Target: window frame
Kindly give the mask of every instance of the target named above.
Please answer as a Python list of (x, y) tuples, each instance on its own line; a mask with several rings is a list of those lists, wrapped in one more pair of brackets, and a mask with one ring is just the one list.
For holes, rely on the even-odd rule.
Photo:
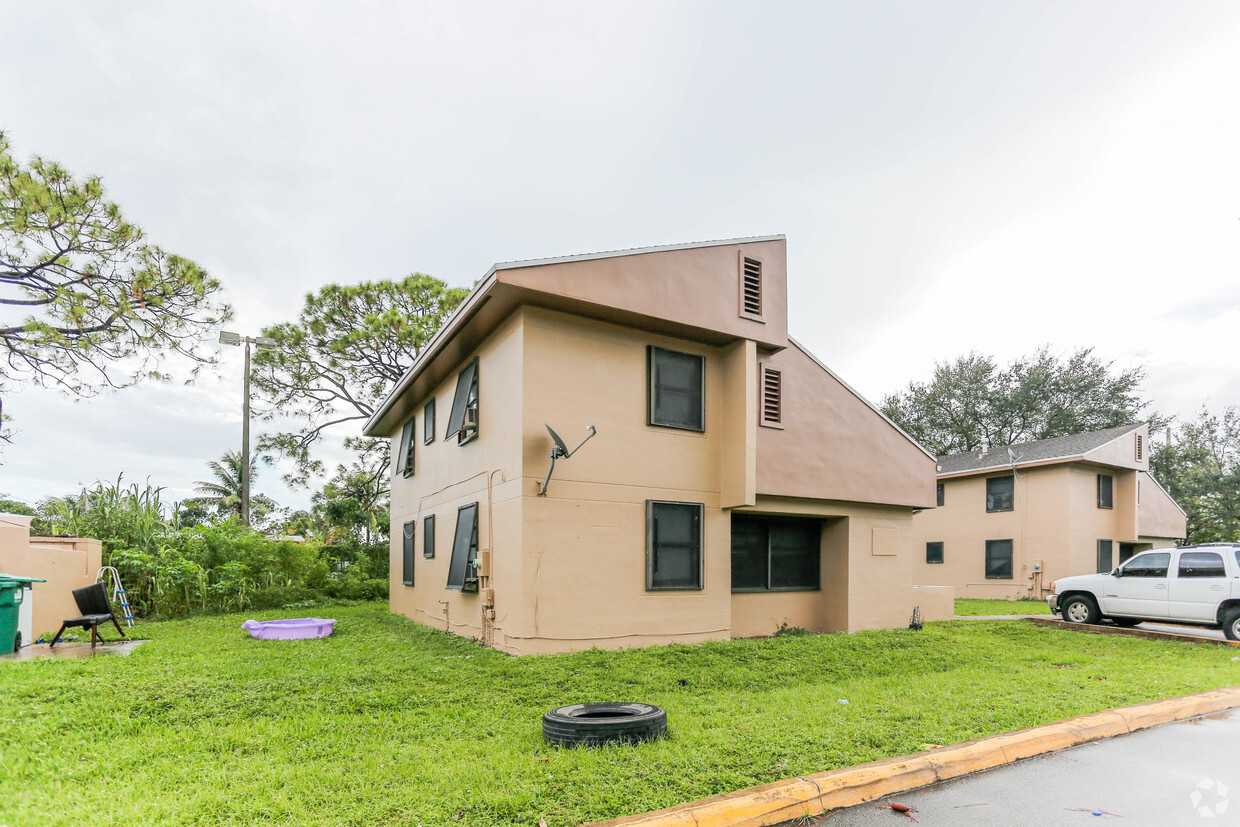
[[(1116, 568), (1115, 557), (1114, 541), (1109, 539), (1098, 539), (1096, 549), (1096, 566), (1098, 574), (1108, 573), (1112, 571)], [(1105, 549), (1107, 565), (1105, 569), (1102, 566), (1104, 547)]]
[[(818, 519), (750, 514), (732, 514), (732, 532), (735, 537), (737, 520), (757, 524), (763, 527), (766, 547), (765, 556), (765, 586), (744, 586), (738, 587), (733, 578), (731, 586), (732, 593), (755, 593), (822, 591), (821, 575), (822, 521)], [(813, 557), (814, 585), (772, 585), (775, 580), (775, 563), (777, 555), (774, 550), (771, 527), (781, 525), (795, 525), (808, 530), (812, 523), (818, 534), (812, 555), (806, 555)], [(731, 549), (734, 573), (736, 549), (734, 543)]]
[[(477, 438), (480, 427), (479, 399), (480, 401), (479, 358), (475, 356), (459, 372), (446, 432), (445, 439), (457, 436), (458, 445), (463, 445)], [(469, 409), (475, 412), (475, 426), (471, 429), (466, 427), (465, 423)]]
[[(1113, 509), (1114, 505), (1114, 476), (1109, 474), (1098, 473), (1096, 485), (1097, 503), (1097, 507), (1101, 509)], [(1106, 496), (1104, 501), (1104, 488)], [(1106, 480), (1105, 488), (1104, 485), (1104, 480)]]
[[(985, 540), (985, 549), (984, 572), (986, 580), (1014, 580), (1014, 541), (1010, 539)], [(1007, 574), (991, 574), (992, 564), (992, 556), (995, 552), (995, 548), (1001, 544), (1007, 544)]]
[[(932, 565), (940, 565), (944, 563), (944, 541), (928, 541), (926, 544), (926, 554), (925, 563)], [(937, 547), (937, 559), (932, 559), (932, 547)]]
[[(646, 574), (645, 579), (646, 591), (702, 591), (704, 587), (704, 503), (657, 500), (646, 500)], [(656, 547), (657, 537), (657, 510), (668, 507), (693, 509), (696, 522), (695, 548), (689, 551), (691, 559), (695, 556), (694, 565), (696, 580), (694, 585), (675, 584), (671, 585), (660, 585), (656, 583), (657, 569), (657, 558), (660, 552)]]
[(433, 397), (425, 403), (423, 419), (424, 423), (423, 432), (423, 445), (429, 445), (435, 441), (435, 398)]
[[(986, 513), (1004, 513), (1014, 511), (1015, 497), (1015, 474), (1006, 474), (1008, 475), (989, 477), (986, 480)], [(992, 483), (997, 483), (1002, 481), (1006, 481), (1010, 484), (1009, 499), (1009, 503), (1006, 508), (992, 507)]]
[(404, 586), (411, 587), (415, 585), (415, 569), (414, 562), (416, 542), (416, 520), (408, 520), (403, 523), (402, 530), (402, 582)]
[[(1176, 562), (1176, 570), (1175, 575), (1177, 579), (1214, 579), (1227, 577), (1227, 569), (1220, 552), (1209, 550), (1196, 550), (1192, 551), (1185, 551), (1180, 554)], [(1210, 555), (1218, 558), (1218, 573), (1185, 574), (1186, 569), (1191, 572), (1201, 566), (1189, 568), (1185, 565), (1186, 558), (1190, 558), (1194, 556), (1205, 556)], [(1211, 567), (1212, 572), (1215, 567)]]
[(478, 553), (478, 510), (479, 502), (474, 502), (459, 507), (453, 541), (452, 555), (450, 561), (446, 589), (468, 593), (476, 593), (478, 589), (477, 557)]
[(423, 518), (423, 559), (434, 559), (435, 555), (435, 514), (430, 514)]
[(416, 416), (412, 416), (403, 424), (399, 443), (400, 447), (397, 456), (400, 460), (399, 471), (403, 478), (414, 476), (416, 460), (415, 442), (413, 435), (416, 428)]
[[(1152, 551), (1144, 553), (1137, 554), (1120, 564), (1124, 577), (1157, 578), (1166, 578), (1170, 576), (1171, 556), (1170, 551)], [(1137, 566), (1134, 572), (1132, 564), (1135, 560), (1141, 563), (1159, 557), (1166, 557), (1161, 574), (1139, 573), (1135, 572), (1146, 572), (1155, 570)]]
[[(706, 427), (705, 411), (706, 357), (702, 355), (673, 350), (653, 345), (647, 345), (647, 424), (651, 426), (705, 433)], [(659, 394), (659, 387), (656, 382), (658, 354), (663, 354), (697, 360), (699, 367), (700, 379), (697, 391), (687, 390), (678, 391), (687, 394), (696, 392), (698, 405), (697, 409), (698, 425), (684, 424), (668, 421), (658, 421), (657, 413)]]
[(936, 484), (936, 507), (943, 507), (945, 504), (945, 484), (940, 482)]

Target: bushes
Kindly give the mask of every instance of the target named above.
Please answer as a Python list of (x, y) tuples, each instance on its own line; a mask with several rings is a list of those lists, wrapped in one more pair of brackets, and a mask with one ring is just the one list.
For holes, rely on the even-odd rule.
[(388, 544), (338, 546), (296, 542), (265, 536), (233, 520), (213, 525), (176, 528), (165, 518), (157, 487), (122, 489), (120, 478), (115, 485), (101, 484), (76, 496), (49, 501), (39, 511), (49, 531), (95, 537), (103, 541), (103, 564), (118, 568), (135, 614), (179, 617), (191, 614), (269, 609), (330, 599), (385, 599), (388, 595)]

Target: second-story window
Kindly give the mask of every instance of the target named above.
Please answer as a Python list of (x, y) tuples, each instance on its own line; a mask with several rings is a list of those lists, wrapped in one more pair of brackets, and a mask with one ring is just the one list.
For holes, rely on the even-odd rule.
[(1113, 508), (1113, 476), (1104, 474), (1097, 474), (1097, 504), (1098, 508), (1110, 509)]
[(926, 555), (925, 562), (928, 564), (942, 564), (944, 561), (944, 543), (941, 541), (926, 542)]
[(477, 437), (479, 420), (479, 391), (478, 360), (476, 357), (462, 369), (459, 375), (445, 438), (457, 437), (460, 445)]
[(648, 424), (704, 432), (704, 357), (650, 346), (648, 352)]
[(936, 506), (939, 507), (944, 506), (945, 502), (944, 489), (944, 483), (938, 483), (936, 487)]
[(435, 438), (434, 434), (435, 430), (435, 399), (431, 398), (424, 406), (424, 425), (423, 432), (424, 444), (429, 444), (433, 442)]
[(414, 434), (416, 417), (411, 417), (402, 428), (400, 447), (396, 459), (402, 476), (407, 478), (414, 474), (415, 466), (415, 447)]
[(995, 512), (1012, 511), (1014, 506), (1014, 476), (1004, 476), (1002, 477), (994, 477), (986, 479), (986, 512)]

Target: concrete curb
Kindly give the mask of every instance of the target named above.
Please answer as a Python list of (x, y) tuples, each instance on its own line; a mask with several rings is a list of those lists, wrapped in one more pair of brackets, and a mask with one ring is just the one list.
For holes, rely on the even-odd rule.
[(765, 827), (781, 822), (865, 802), (1038, 755), (1163, 724), (1240, 707), (1240, 686), (1109, 710), (1046, 725), (962, 743), (928, 752), (777, 782), (651, 812), (600, 822), (595, 827)]
[(1240, 641), (1200, 637), (1186, 634), (1180, 634), (1114, 626), (1072, 623), (1052, 617), (1035, 617), (1031, 616), (1024, 619), (1037, 625), (1093, 634), (1126, 636), (1154, 640), (1160, 640), (1226, 646), (1240, 646)]

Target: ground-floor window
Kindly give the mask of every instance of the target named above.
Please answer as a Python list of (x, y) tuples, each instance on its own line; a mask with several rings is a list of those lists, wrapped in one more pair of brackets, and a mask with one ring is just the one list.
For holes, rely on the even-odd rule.
[(813, 519), (732, 515), (732, 590), (740, 592), (766, 591), (815, 590), (820, 588), (821, 522)]
[(647, 564), (646, 589), (651, 590), (702, 590), (702, 526), (704, 505), (697, 503), (647, 501)]
[(985, 578), (990, 579), (1013, 579), (1013, 542), (1010, 538), (1003, 540), (986, 540)]
[(942, 564), (944, 561), (944, 543), (940, 541), (926, 542), (926, 557), (925, 562), (929, 564)]
[(478, 540), (478, 502), (459, 507), (448, 576), (447, 588), (457, 590), (474, 592), (478, 590), (477, 564)]
[(1111, 571), (1113, 567), (1113, 540), (1097, 540), (1097, 573), (1107, 573)]
[(406, 586), (414, 586), (414, 549), (415, 521), (408, 521), (403, 524), (402, 533), (402, 583)]

